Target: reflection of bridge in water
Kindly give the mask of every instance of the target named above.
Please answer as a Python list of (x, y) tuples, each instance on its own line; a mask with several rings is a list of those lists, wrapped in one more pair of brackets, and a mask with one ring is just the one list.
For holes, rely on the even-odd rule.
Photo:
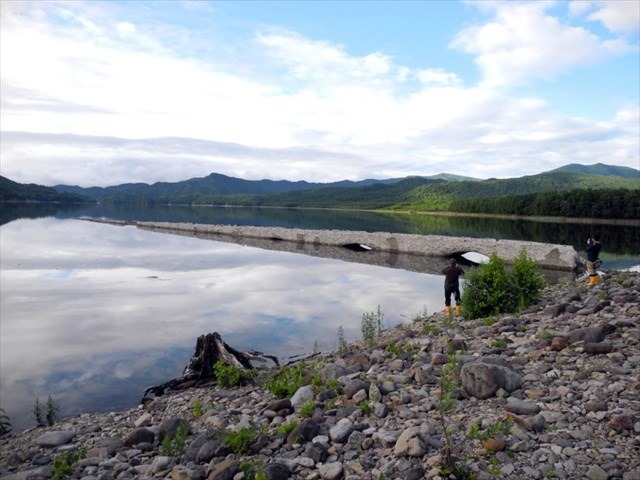
[(454, 257), (465, 263), (463, 255), (470, 252), (476, 252), (488, 256), (495, 253), (508, 264), (513, 262), (522, 249), (545, 271), (574, 271), (580, 264), (579, 256), (572, 246), (498, 239), (441, 236), (334, 230), (310, 230), (291, 228), (156, 222), (137, 222), (87, 218), (88, 220), (117, 225), (134, 225), (142, 229), (232, 243), (260, 248), (383, 266), (425, 273), (440, 274), (446, 258)]

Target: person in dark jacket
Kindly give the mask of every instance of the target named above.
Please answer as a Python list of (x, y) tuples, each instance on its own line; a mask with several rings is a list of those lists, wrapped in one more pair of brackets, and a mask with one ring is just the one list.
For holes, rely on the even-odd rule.
[(444, 289), (445, 293), (445, 313), (447, 316), (451, 315), (451, 296), (454, 295), (456, 304), (455, 308), (455, 312), (458, 316), (461, 312), (461, 299), (459, 285), (459, 279), (460, 275), (464, 275), (464, 270), (459, 266), (454, 258), (451, 258), (448, 266), (443, 269), (441, 273), (445, 275)]
[(587, 256), (587, 260), (586, 264), (587, 270), (589, 277), (589, 285), (597, 285), (599, 277), (596, 268), (595, 264), (599, 259), (599, 255), (601, 248), (601, 244), (598, 235), (591, 235), (587, 240), (586, 248)]

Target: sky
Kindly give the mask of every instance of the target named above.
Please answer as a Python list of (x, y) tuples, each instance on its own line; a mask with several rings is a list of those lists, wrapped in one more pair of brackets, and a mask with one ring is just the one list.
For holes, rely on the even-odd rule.
[(0, 115), (0, 174), (16, 182), (49, 185), (109, 186), (132, 182), (175, 182), (216, 173), (252, 180), (263, 179), (320, 182), (424, 176), (449, 173), (479, 178), (512, 178), (541, 173), (572, 163), (590, 165), (598, 163), (640, 168), (640, 4), (637, 0), (479, 1), (433, 0), (165, 1), (2, 1), (0, 33), (1, 110)]

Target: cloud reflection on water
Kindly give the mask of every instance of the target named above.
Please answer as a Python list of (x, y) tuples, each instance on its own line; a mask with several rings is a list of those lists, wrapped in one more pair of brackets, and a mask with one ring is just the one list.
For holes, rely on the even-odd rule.
[(0, 227), (2, 264), (1, 345), (1, 403), (18, 429), (29, 424), (29, 413), (36, 397), (44, 399), (50, 394), (60, 404), (63, 415), (85, 411), (127, 408), (135, 404), (146, 386), (163, 382), (179, 374), (193, 351), (197, 336), (218, 330), (226, 342), (240, 350), (254, 349), (283, 357), (311, 352), (316, 341), (320, 350), (335, 349), (338, 329), (342, 325), (347, 340), (359, 338), (362, 313), (382, 308), (387, 326), (409, 321), (426, 307), (429, 312), (442, 308), (442, 278), (407, 271), (273, 251), (82, 221), (47, 219), (13, 221)]

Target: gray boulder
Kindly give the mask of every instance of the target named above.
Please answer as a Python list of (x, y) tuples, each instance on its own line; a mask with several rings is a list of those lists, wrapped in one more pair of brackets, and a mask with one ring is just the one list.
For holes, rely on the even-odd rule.
[(479, 399), (485, 399), (491, 397), (501, 388), (508, 392), (512, 392), (519, 388), (522, 382), (521, 377), (511, 365), (505, 360), (499, 357), (484, 357), (477, 360), (470, 362), (464, 364), (461, 370), (461, 384), (466, 393)]

